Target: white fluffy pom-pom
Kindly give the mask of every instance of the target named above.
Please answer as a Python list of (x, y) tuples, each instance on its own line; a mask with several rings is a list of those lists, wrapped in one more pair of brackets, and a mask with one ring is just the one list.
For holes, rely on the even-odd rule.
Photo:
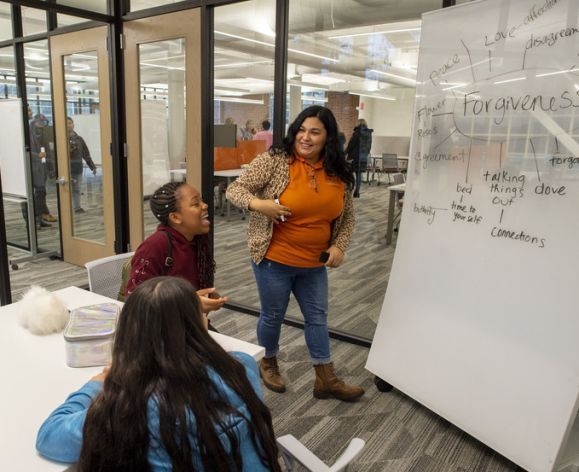
[(43, 288), (38, 286), (32, 286), (24, 295), (20, 303), (20, 323), (32, 333), (39, 335), (43, 335), (62, 331), (68, 319), (69, 313), (66, 308), (55, 295)]

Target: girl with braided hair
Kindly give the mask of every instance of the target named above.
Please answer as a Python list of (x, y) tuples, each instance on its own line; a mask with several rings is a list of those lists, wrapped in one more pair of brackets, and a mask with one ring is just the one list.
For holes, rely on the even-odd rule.
[(222, 308), (228, 297), (217, 297), (213, 284), (215, 265), (212, 255), (211, 244), (209, 236), (210, 226), (207, 204), (202, 201), (199, 191), (185, 182), (169, 182), (155, 191), (149, 201), (151, 210), (160, 223), (156, 231), (140, 244), (131, 260), (131, 271), (125, 291), (125, 296), (128, 297), (138, 285), (153, 277), (167, 275), (180, 277), (189, 281), (197, 289), (204, 313)]

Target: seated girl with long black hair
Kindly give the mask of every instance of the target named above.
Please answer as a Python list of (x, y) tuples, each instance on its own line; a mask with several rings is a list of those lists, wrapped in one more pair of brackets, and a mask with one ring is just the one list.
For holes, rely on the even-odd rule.
[(83, 472), (100, 471), (112, 472), (119, 471), (280, 471), (278, 456), (270, 412), (261, 400), (262, 395), (256, 362), (249, 355), (241, 353), (227, 353), (208, 335), (206, 318), (202, 315), (199, 298), (191, 295), (192, 287), (187, 281), (173, 277), (157, 277), (141, 284), (128, 299), (120, 314), (113, 350), (112, 365), (68, 397), (64, 404), (55, 410), (42, 425), (38, 434), (36, 446), (41, 455), (60, 462), (79, 462), (79, 470)]
[(216, 296), (213, 288), (215, 264), (212, 255), (209, 236), (210, 224), (207, 205), (202, 199), (198, 190), (184, 182), (170, 182), (162, 186), (154, 192), (149, 201), (150, 207), (159, 224), (156, 231), (148, 237), (140, 244), (131, 260), (131, 269), (125, 289), (125, 296), (129, 296), (138, 285), (153, 277), (165, 275), (171, 275), (185, 278), (195, 287), (200, 297), (203, 311), (208, 312), (221, 308), (228, 298)]

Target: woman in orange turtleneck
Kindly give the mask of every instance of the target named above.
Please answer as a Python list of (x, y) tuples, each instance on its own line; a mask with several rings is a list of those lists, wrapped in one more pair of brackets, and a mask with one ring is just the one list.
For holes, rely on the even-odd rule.
[(304, 316), (306, 342), (315, 370), (314, 396), (318, 398), (332, 397), (352, 402), (364, 393), (363, 388), (348, 385), (336, 376), (331, 360), (327, 322), (328, 304), (328, 283), (326, 267), (340, 267), (354, 228), (352, 191), (354, 180), (351, 166), (347, 163), (338, 138), (338, 127), (334, 116), (329, 109), (319, 106), (311, 106), (301, 112), (289, 128), (282, 145), (274, 145), (269, 151), (257, 157), (246, 171), (227, 189), (227, 198), (236, 205), (251, 211), (248, 233), (248, 243), (260, 298), (261, 309), (257, 329), (258, 341), (266, 350), (265, 357), (260, 364), (260, 373), (266, 387), (277, 392), (284, 392), (286, 388), (277, 363), (281, 325), (288, 305), (290, 293), (294, 294)]

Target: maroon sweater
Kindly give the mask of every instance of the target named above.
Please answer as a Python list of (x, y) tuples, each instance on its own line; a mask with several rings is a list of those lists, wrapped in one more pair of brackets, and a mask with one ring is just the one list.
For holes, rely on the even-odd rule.
[[(130, 295), (138, 285), (153, 277), (165, 275), (182, 277), (190, 282), (195, 288), (199, 288), (199, 278), (193, 241), (189, 242), (183, 235), (171, 227), (160, 224), (155, 232), (139, 245), (131, 261), (131, 273), (126, 287), (125, 296)], [(164, 233), (169, 231), (171, 237), (173, 264), (169, 269), (165, 265), (165, 260), (168, 255), (168, 236)]]

